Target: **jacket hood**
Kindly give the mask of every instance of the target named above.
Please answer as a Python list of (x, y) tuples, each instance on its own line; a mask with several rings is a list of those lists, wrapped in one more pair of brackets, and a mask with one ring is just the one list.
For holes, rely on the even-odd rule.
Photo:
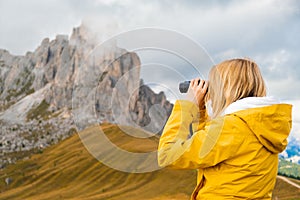
[(287, 138), (291, 130), (292, 124), (292, 105), (280, 103), (278, 100), (272, 97), (249, 97), (237, 101), (228, 106), (224, 112), (225, 115), (229, 114), (233, 114), (237, 116), (243, 120), (247, 124), (250, 129), (256, 136), (259, 141), (265, 148), (274, 153), (279, 153), (283, 151), (287, 145)]

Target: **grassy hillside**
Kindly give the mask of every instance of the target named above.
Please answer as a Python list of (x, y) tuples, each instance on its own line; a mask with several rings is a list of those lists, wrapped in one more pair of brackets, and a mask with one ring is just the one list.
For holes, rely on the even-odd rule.
[[(172, 199), (177, 200), (188, 199), (195, 185), (196, 179), (196, 172), (192, 171), (163, 169), (152, 173), (136, 174), (126, 173), (114, 170), (102, 164), (90, 155), (83, 145), (78, 135), (76, 134), (71, 137), (54, 146), (47, 149), (42, 153), (33, 156), (27, 160), (21, 161), (0, 171), (0, 199), (36, 199), (40, 200), (45, 199), (103, 199), (115, 200), (120, 199), (124, 200), (141, 199), (150, 200)], [(158, 139), (154, 137), (145, 139), (137, 139), (124, 134), (117, 126), (107, 124), (103, 126), (103, 129), (112, 142), (125, 149), (134, 152), (148, 152), (157, 148)], [(300, 195), (300, 191), (298, 191), (281, 180), (278, 180), (274, 195), (280, 199), (299, 199)], [(84, 134), (89, 134), (100, 127), (95, 126), (84, 131)], [(7, 186), (4, 181), (9, 176), (12, 180), (11, 184)], [(127, 130), (137, 131), (139, 130), (127, 127)]]
[(298, 179), (300, 180), (300, 165), (293, 163), (290, 162), (283, 159), (280, 159), (279, 162), (279, 169), (278, 167), (279, 174), (285, 176), (293, 178)]
[[(67, 199), (143, 199), (163, 199), (173, 197), (180, 199), (188, 199), (188, 196), (192, 191), (196, 181), (196, 171), (184, 171), (166, 170), (166, 169), (151, 173), (139, 174), (133, 174), (120, 172), (107, 167), (99, 162), (88, 153), (77, 134), (60, 143), (47, 149), (41, 154), (34, 155), (29, 160), (21, 161), (14, 165), (8, 166), (8, 168), (0, 172), (0, 199)], [(116, 126), (107, 125), (102, 128), (109, 138), (115, 143), (125, 149), (132, 151), (148, 151), (157, 148), (157, 138), (137, 139), (127, 136), (120, 131)], [(6, 177), (12, 177), (12, 183), (7, 187), (4, 181)], [(86, 130), (86, 134), (99, 127), (93, 127)]]

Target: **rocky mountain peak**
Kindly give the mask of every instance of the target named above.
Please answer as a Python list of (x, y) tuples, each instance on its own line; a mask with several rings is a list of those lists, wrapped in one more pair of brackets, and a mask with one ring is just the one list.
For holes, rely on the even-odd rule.
[(73, 45), (77, 46), (79, 48), (83, 46), (89, 45), (94, 46), (100, 43), (101, 42), (98, 37), (96, 33), (91, 30), (85, 23), (83, 23), (78, 27), (73, 28), (70, 38), (70, 44)]
[[(84, 24), (74, 29), (71, 36), (59, 35), (54, 39), (45, 38), (34, 52), (29, 52), (22, 56), (11, 55), (7, 50), (0, 50), (0, 124), (2, 128), (0, 140), (0, 153), (8, 153), (18, 151), (28, 151), (32, 149), (43, 148), (55, 143), (73, 133), (77, 129), (83, 129), (88, 126), (95, 123), (109, 122), (114, 123), (139, 127), (151, 132), (160, 132), (167, 117), (171, 113), (172, 105), (167, 100), (163, 93), (156, 94), (140, 80), (140, 59), (136, 53), (127, 51), (111, 44), (101, 49), (97, 49), (97, 38)], [(3, 164), (9, 160), (3, 160)]]

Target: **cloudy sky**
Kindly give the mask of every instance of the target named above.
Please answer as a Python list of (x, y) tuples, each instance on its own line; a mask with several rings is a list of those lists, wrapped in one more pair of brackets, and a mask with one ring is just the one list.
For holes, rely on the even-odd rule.
[[(226, 59), (236, 57), (249, 57), (255, 60), (260, 66), (269, 89), (269, 94), (294, 104), (295, 110), (299, 110), (300, 102), (300, 66), (300, 1), (296, 0), (230, 0), (226, 1), (220, 0), (187, 0), (183, 1), (177, 0), (154, 0), (150, 1), (144, 0), (132, 1), (128, 0), (24, 0), (0, 0), (0, 48), (6, 49), (15, 54), (21, 55), (28, 51), (33, 51), (45, 37), (54, 38), (56, 34), (71, 34), (73, 28), (84, 22), (96, 27), (103, 41), (117, 34), (135, 29), (146, 27), (155, 27), (174, 31), (191, 39), (203, 48), (214, 64)], [(294, 134), (300, 135), (300, 112), (294, 112)], [(156, 55), (150, 52), (144, 59), (141, 51), (142, 62), (149, 62), (149, 55)], [(142, 75), (145, 81), (152, 81), (145, 71)], [(161, 72), (158, 78), (163, 79), (165, 74)]]

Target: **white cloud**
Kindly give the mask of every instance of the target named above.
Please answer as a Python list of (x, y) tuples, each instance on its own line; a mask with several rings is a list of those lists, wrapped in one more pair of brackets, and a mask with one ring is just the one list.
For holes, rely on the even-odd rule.
[[(281, 99), (296, 99), (300, 97), (299, 90), (300, 80), (295, 79), (291, 77), (287, 77), (283, 79), (279, 79), (273, 78), (275, 79), (269, 78), (265, 79), (267, 87), (268, 87), (268, 95), (270, 96), (274, 96)], [(282, 70), (284, 71), (284, 67)]]
[[(152, 1), (108, 0), (64, 1), (54, 1), (46, 0), (42, 1), (30, 0), (25, 1), (7, 0), (2, 0), (1, 3), (1, 35), (0, 46), (5, 46), (15, 52), (20, 53), (30, 49), (33, 45), (37, 46), (38, 42), (36, 38), (40, 39), (58, 33), (69, 33), (72, 27), (78, 25), (80, 20), (88, 18), (93, 18), (100, 23), (109, 23), (113, 20), (117, 21), (121, 31), (143, 26), (156, 26), (173, 29), (183, 32), (195, 38), (210, 49), (219, 51), (223, 49), (234, 48), (241, 45), (251, 46), (253, 42), (257, 43), (261, 37), (271, 40), (273, 35), (281, 35), (280, 33), (285, 31), (284, 26), (290, 16), (297, 12), (296, 1), (289, 0), (289, 1), (268, 0), (264, 1), (257, 0), (245, 1), (230, 1), (225, 4), (220, 1), (217, 3), (209, 3), (205, 2), (201, 4), (196, 1)], [(19, 32), (25, 33), (26, 39), (36, 44), (29, 45), (29, 42), (20, 42), (18, 37), (11, 38)], [(13, 42), (4, 42), (14, 40), (18, 41), (19, 50)], [(273, 31), (272, 35), (269, 34)]]
[(299, 99), (297, 100), (286, 100), (285, 102), (293, 105), (292, 116), (292, 129), (291, 136), (296, 138), (300, 139), (300, 101)]
[(31, 0), (22, 1), (12, 0), (2, 0), (0, 3), (0, 24), (1, 28), (0, 33), (1, 34), (0, 41), (0, 48), (5, 48), (15, 54), (23, 54), (27, 51), (33, 51), (45, 37), (49, 37), (54, 38), (56, 34), (69, 34), (74, 26), (79, 25), (81, 19), (74, 16), (70, 15), (68, 4), (62, 3), (58, 0), (47, 0), (43, 1)]
[(236, 49), (231, 48), (227, 49), (215, 55), (214, 57), (218, 59), (219, 60), (225, 60), (229, 58), (236, 58), (240, 56), (242, 54)]
[(278, 49), (280, 50), (270, 51), (266, 53), (258, 55), (254, 58), (263, 69), (263, 73), (269, 77), (285, 79), (287, 76), (292, 72), (288, 70), (292, 67), (288, 64), (292, 56), (292, 53), (285, 49)]
[(102, 40), (106, 39), (115, 34), (140, 27), (158, 27), (176, 30), (189, 36), (205, 47), (217, 63), (230, 57), (250, 57), (255, 59), (260, 65), (270, 89), (270, 93), (281, 98), (298, 98), (297, 87), (300, 83), (299, 66), (300, 60), (299, 56), (300, 38), (300, 22), (299, 1), (295, 0), (282, 1), (278, 0), (250, 0), (240, 1), (236, 0), (226, 1), (182, 1), (160, 0), (147, 1), (115, 0), (42, 0), (28, 0), (24, 1), (12, 0), (0, 0), (0, 48), (5, 48), (16, 54), (23, 54), (29, 50), (33, 51), (45, 37), (53, 38), (57, 34), (69, 34), (74, 26), (78, 26), (83, 19), (98, 31)]

